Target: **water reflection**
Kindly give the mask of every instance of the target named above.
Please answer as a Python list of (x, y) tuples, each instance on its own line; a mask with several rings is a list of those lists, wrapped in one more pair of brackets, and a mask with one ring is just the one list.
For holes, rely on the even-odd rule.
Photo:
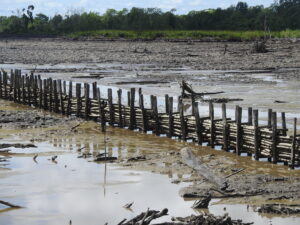
[[(71, 135), (62, 133), (39, 131), (35, 130), (36, 138), (44, 141), (35, 143), (37, 148), (20, 149), (12, 148), (13, 156), (3, 167), (10, 170), (0, 170), (0, 185), (1, 199), (26, 207), (18, 210), (8, 210), (0, 208), (0, 218), (1, 224), (9, 225), (36, 224), (67, 224), (71, 218), (73, 224), (103, 224), (107, 222), (111, 224), (116, 224), (124, 218), (131, 218), (148, 208), (159, 210), (169, 208), (170, 216), (155, 222), (170, 220), (171, 216), (186, 216), (199, 213), (191, 208), (194, 200), (185, 200), (178, 196), (179, 189), (189, 184), (172, 184), (170, 179), (192, 176), (183, 172), (178, 173), (169, 169), (165, 175), (161, 175), (147, 172), (130, 170), (119, 167), (115, 164), (97, 163), (91, 162), (98, 153), (107, 152), (109, 157), (113, 156), (124, 159), (138, 155), (148, 155), (173, 151), (178, 151), (186, 145), (194, 146), (194, 143), (184, 143), (164, 137), (158, 137), (154, 135), (145, 135), (138, 132), (132, 132), (124, 129), (108, 128), (106, 136), (99, 132), (99, 128), (97, 124), (90, 122), (82, 124), (76, 133)], [(285, 176), (288, 172), (296, 175), (296, 171), (288, 171), (286, 167), (260, 162), (253, 162), (247, 157), (240, 157), (219, 151), (213, 151), (208, 148), (197, 147), (199, 156), (211, 154), (218, 155), (225, 160), (231, 160), (238, 167), (246, 167), (254, 173), (267, 172)], [(246, 205), (215, 204), (217, 200), (214, 200), (208, 210), (217, 215), (222, 215), (227, 212), (235, 218), (242, 218), (247, 222), (257, 222), (254, 224), (265, 224), (269, 219), (262, 216), (253, 211), (245, 212)], [(299, 218), (272, 218), (273, 224), (295, 224), (299, 223)], [(29, 142), (33, 135), (6, 138), (5, 142)], [(126, 210), (122, 206), (133, 201), (132, 211)], [(165, 168), (172, 168), (172, 163), (166, 162), (158, 166)], [(93, 155), (89, 158), (77, 158), (84, 153)], [(56, 164), (49, 160), (54, 155), (58, 155)], [(37, 164), (33, 162), (33, 157), (38, 151)]]

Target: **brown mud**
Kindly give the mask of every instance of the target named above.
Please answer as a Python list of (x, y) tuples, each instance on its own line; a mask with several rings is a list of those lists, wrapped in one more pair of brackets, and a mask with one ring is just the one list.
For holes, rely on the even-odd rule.
[[(43, 76), (71, 80), (82, 82), (82, 76), (86, 76), (89, 82), (95, 81), (104, 86), (115, 86), (124, 88), (135, 87), (143, 87), (146, 94), (157, 94), (162, 96), (166, 93), (177, 96), (180, 92), (178, 81), (185, 79), (192, 83), (194, 89), (201, 92), (210, 91), (225, 91), (219, 98), (241, 98), (245, 100), (237, 104), (265, 108), (271, 107), (297, 116), (300, 111), (299, 89), (300, 79), (300, 44), (287, 41), (271, 41), (267, 43), (268, 52), (263, 54), (251, 54), (252, 43), (228, 43), (227, 52), (224, 56), (224, 43), (213, 42), (207, 43), (130, 42), (69, 41), (52, 39), (15, 40), (0, 41), (0, 67), (5, 70), (16, 68), (34, 72)], [(66, 149), (70, 149), (77, 160), (84, 160), (92, 165), (99, 154), (103, 153), (104, 138), (107, 138), (108, 157), (116, 157), (112, 164), (119, 167), (123, 170), (158, 173), (168, 176), (173, 184), (180, 185), (179, 193), (187, 202), (211, 195), (212, 199), (221, 202), (211, 204), (209, 209), (213, 211), (213, 204), (237, 206), (241, 204), (254, 208), (266, 204), (300, 205), (300, 170), (289, 170), (286, 166), (254, 161), (249, 157), (242, 157), (181, 141), (114, 128), (109, 128), (105, 137), (100, 132), (99, 125), (93, 122), (85, 122), (77, 118), (56, 115), (24, 106), (20, 106), (1, 100), (0, 117), (2, 144), (35, 144), (39, 148), (22, 149), (6, 146), (11, 151), (1, 153), (0, 178), (7, 178), (15, 168), (10, 168), (10, 163), (21, 157), (33, 157), (38, 153), (37, 162), (43, 160), (53, 167), (54, 163), (51, 157), (58, 154), (58, 165), (69, 153)], [(206, 178), (184, 162), (180, 150), (185, 147), (189, 147), (215, 177), (226, 180), (228, 186), (224, 192), (220, 190)], [(20, 206), (19, 197), (29, 193), (20, 190), (20, 196), (15, 196), (5, 189), (4, 197), (15, 200)], [(64, 149), (62, 152), (42, 148), (40, 143), (50, 142), (55, 148)], [(24, 215), (21, 214), (17, 221), (7, 224), (17, 224)], [(275, 101), (286, 102), (274, 105)], [(147, 49), (147, 51), (139, 51), (135, 49)], [(240, 173), (229, 176), (242, 169)], [(69, 160), (64, 166), (71, 165)], [(104, 162), (98, 162), (101, 166)], [(35, 163), (31, 158), (31, 163)], [(165, 192), (161, 189), (157, 191)], [(11, 221), (5, 217), (6, 221)]]
[[(214, 96), (208, 96), (206, 100), (215, 98), (220, 99), (243, 99), (243, 101), (228, 101), (228, 108), (233, 109), (237, 103), (243, 107), (255, 107), (264, 111), (260, 116), (263, 120), (269, 107), (278, 112), (287, 112), (287, 119), (300, 112), (299, 88), (300, 84), (300, 44), (289, 40), (268, 40), (267, 45), (268, 53), (251, 53), (253, 42), (199, 42), (191, 43), (187, 42), (177, 43), (166, 42), (120, 41), (109, 42), (105, 41), (71, 41), (59, 39), (10, 39), (6, 41), (2, 39), (0, 43), (0, 67), (6, 70), (15, 69), (22, 69), (26, 72), (33, 71), (43, 77), (49, 77), (60, 79), (72, 80), (76, 82), (96, 82), (103, 86), (110, 86), (128, 89), (132, 87), (143, 88), (144, 95), (153, 94), (163, 96), (167, 93), (171, 96), (177, 96), (180, 92), (179, 82), (183, 79), (188, 81), (196, 92), (215, 92), (224, 91), (225, 93)], [(224, 47), (226, 43), (228, 51), (224, 55)], [(147, 49), (147, 51), (139, 51), (135, 49)], [(209, 110), (205, 110), (201, 113), (207, 114)]]

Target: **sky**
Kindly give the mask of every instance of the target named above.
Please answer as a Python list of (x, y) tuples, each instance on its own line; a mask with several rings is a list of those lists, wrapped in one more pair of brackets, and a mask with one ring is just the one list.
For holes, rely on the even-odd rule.
[[(126, 8), (138, 7), (145, 8), (161, 8), (164, 12), (175, 8), (177, 14), (184, 14), (190, 11), (195, 10), (202, 10), (212, 8), (226, 8), (232, 5), (236, 5), (240, 0), (147, 0), (149, 1), (143, 0), (87, 0), (0, 0), (0, 15), (5, 16), (15, 14), (17, 14), (17, 10), (21, 10), (31, 4), (35, 6), (34, 13), (42, 13), (51, 16), (57, 14), (66, 14), (72, 12), (87, 12), (91, 11), (95, 12), (104, 13), (107, 9), (111, 8), (119, 10)], [(249, 6), (259, 5), (263, 5), (266, 7), (270, 6), (275, 0), (243, 0), (243, 2), (247, 2)]]

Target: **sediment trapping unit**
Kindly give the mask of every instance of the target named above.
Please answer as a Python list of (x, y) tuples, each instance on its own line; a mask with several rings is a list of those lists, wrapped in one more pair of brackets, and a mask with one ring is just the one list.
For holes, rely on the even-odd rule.
[[(236, 105), (235, 119), (228, 118), (226, 114), (226, 104), (222, 103), (222, 118), (215, 118), (214, 107), (214, 103), (209, 103), (209, 117), (200, 117), (198, 103), (192, 98), (192, 115), (185, 115), (184, 105), (181, 97), (178, 101), (177, 112), (173, 112), (173, 97), (165, 96), (165, 113), (158, 113), (157, 96), (151, 95), (150, 100), (151, 105), (149, 109), (144, 106), (144, 97), (141, 89), (132, 88), (126, 93), (128, 98), (126, 105), (122, 103), (122, 89), (117, 90), (117, 102), (113, 102), (113, 92), (111, 88), (108, 88), (107, 98), (102, 98), (101, 94), (96, 82), (91, 84), (85, 83), (72, 83), (72, 81), (53, 80), (52, 78), (43, 79), (38, 75), (22, 75), (20, 70), (12, 70), (10, 74), (4, 71), (0, 72), (0, 98), (66, 115), (71, 115), (84, 118), (88, 120), (91, 119), (101, 123), (103, 132), (107, 123), (112, 126), (134, 130), (138, 129), (144, 132), (152, 131), (156, 135), (165, 135), (170, 138), (177, 137), (184, 141), (191, 140), (201, 145), (206, 142), (210, 147), (221, 146), (224, 151), (230, 151), (237, 154), (246, 153), (250, 156), (253, 155), (256, 160), (260, 158), (266, 158), (273, 163), (277, 163), (282, 162), (292, 168), (300, 165), (300, 156), (299, 152), (300, 140), (300, 135), (297, 135), (297, 119), (294, 118), (293, 136), (287, 135), (288, 131), (286, 124), (285, 112), (281, 113), (281, 128), (277, 124), (277, 112), (268, 111), (268, 124), (264, 126), (259, 126), (259, 114), (258, 110), (252, 110), (252, 107), (248, 108), (248, 122), (242, 122), (242, 108)], [(138, 105), (134, 104), (138, 99)]]

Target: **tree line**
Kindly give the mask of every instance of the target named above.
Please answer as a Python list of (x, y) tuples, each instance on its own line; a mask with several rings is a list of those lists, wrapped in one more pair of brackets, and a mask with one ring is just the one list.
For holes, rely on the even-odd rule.
[(80, 31), (105, 30), (266, 30), (266, 29), (274, 31), (289, 29), (300, 29), (300, 0), (280, 0), (267, 7), (261, 5), (249, 7), (246, 2), (240, 2), (225, 9), (221, 8), (197, 11), (191, 11), (187, 14), (181, 15), (176, 14), (176, 9), (164, 12), (158, 8), (134, 8), (119, 10), (109, 9), (102, 15), (96, 12), (92, 12), (74, 13), (66, 15), (57, 14), (51, 17), (41, 13), (34, 14), (34, 6), (31, 5), (24, 9), (16, 15), (6, 16), (0, 16), (0, 34), (36, 34), (53, 35), (66, 34)]

